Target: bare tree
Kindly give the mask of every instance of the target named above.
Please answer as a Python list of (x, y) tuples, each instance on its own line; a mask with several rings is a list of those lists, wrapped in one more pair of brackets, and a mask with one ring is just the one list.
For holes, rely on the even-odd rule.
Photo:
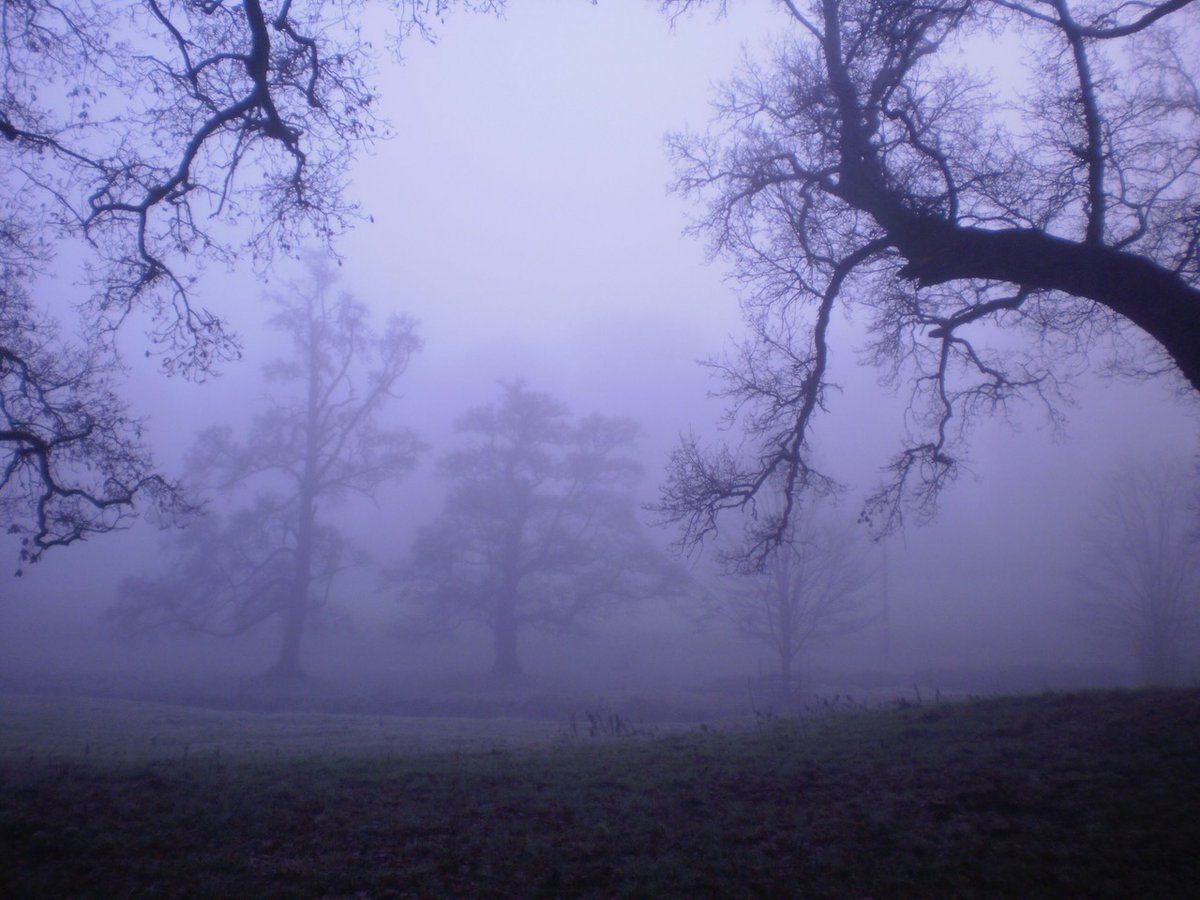
[(637, 520), (633, 490), (640, 468), (629, 456), (638, 428), (632, 421), (591, 415), (573, 423), (565, 406), (547, 394), (531, 391), (519, 382), (502, 383), (499, 402), (471, 409), (456, 424), (467, 441), (443, 460), (442, 471), (451, 484), (443, 513), (417, 535), (407, 563), (394, 574), (410, 616), (405, 628), (425, 631), (448, 630), (473, 622), (490, 630), (495, 640), (494, 674), (501, 679), (519, 675), (518, 635), (528, 627), (560, 632), (621, 605), (667, 591), (673, 574)]
[(414, 464), (422, 445), (409, 428), (386, 430), (378, 423), (413, 355), (420, 347), (412, 318), (393, 316), (381, 334), (372, 330), (365, 307), (347, 294), (333, 294), (334, 272), (322, 257), (308, 257), (310, 282), (273, 297), (280, 309), (272, 324), (292, 338), (293, 354), (268, 366), (267, 375), (282, 386), (268, 408), (256, 415), (244, 440), (237, 440), (227, 425), (202, 432), (190, 465), (226, 495), (260, 489), (254, 501), (224, 521), (215, 517), (206, 525), (186, 531), (178, 540), (176, 557), (162, 576), (126, 581), (114, 616), (127, 629), (166, 624), (216, 633), (239, 633), (273, 616), (282, 619), (282, 651), (271, 672), (284, 678), (301, 675), (300, 646), (309, 615), (325, 603), (332, 578), (344, 564), (343, 545), (335, 530), (318, 522), (318, 508), (326, 509), (354, 491), (369, 498), (380, 484), (405, 474)]
[(702, 622), (726, 622), (741, 634), (768, 649), (778, 666), (778, 695), (786, 703), (793, 701), (804, 656), (815, 646), (865, 628), (871, 621), (869, 588), (874, 571), (867, 563), (861, 535), (856, 533), (853, 523), (839, 523), (828, 510), (818, 510), (814, 504), (790, 516), (785, 537), (759, 566), (748, 566), (736, 550), (725, 557), (726, 571), (708, 590), (696, 594), (698, 619)]
[[(126, 4), (96, 0), (0, 0), (0, 400), (9, 419), (0, 430), (5, 475), (0, 500), (9, 526), (25, 533), (25, 557), (115, 527), (131, 515), (138, 497), (163, 510), (179, 505), (175, 488), (155, 473), (135, 422), (112, 393), (122, 373), (114, 337), (129, 318), (141, 318), (166, 371), (201, 378), (240, 354), (238, 340), (218, 316), (197, 304), (196, 281), (206, 264), (250, 259), (263, 271), (278, 252), (293, 256), (304, 238), (329, 242), (359, 215), (344, 197), (347, 168), (359, 149), (388, 132), (376, 118), (370, 44), (359, 31), (366, 3), (325, 0), (140, 0)], [(47, 303), (60, 290), (45, 278), (64, 249), (69, 259), (83, 251), (85, 292), (68, 304), (81, 315), (78, 343), (60, 342)], [(391, 5), (400, 34), (416, 31), (427, 37), (451, 6), (498, 11), (503, 0), (396, 0)]]
[(133, 513), (135, 498), (142, 497), (164, 515), (191, 510), (175, 485), (154, 472), (153, 461), (141, 438), (142, 427), (114, 393), (112, 383), (120, 367), (98, 347), (74, 345), (62, 339), (57, 324), (36, 312), (19, 278), (7, 279), (10, 270), (0, 265), (0, 512), (9, 533), (21, 535), (20, 561), (33, 563), (47, 550), (121, 527)]
[[(101, 330), (115, 328), (140, 306), (152, 316), (151, 337), (160, 344), (168, 370), (201, 374), (238, 351), (220, 319), (192, 304), (197, 266), (245, 257), (265, 266), (279, 252), (294, 256), (303, 238), (329, 239), (344, 230), (358, 213), (343, 197), (347, 170), (358, 150), (386, 134), (386, 126), (375, 118), (371, 44), (361, 33), (362, 2), (271, 0), (173, 0), (115, 4), (94, 0), (3, 0), (0, 4), (0, 148), (8, 171), (2, 239), (44, 266), (58, 240), (83, 238), (93, 254), (91, 300), (84, 308)], [(416, 30), (426, 35), (451, 6), (499, 10), (501, 1), (396, 0), (391, 5), (401, 32)]]
[[(793, 28), (771, 65), (750, 64), (719, 94), (719, 118), (710, 132), (673, 138), (681, 192), (705, 198), (708, 210), (695, 225), (742, 283), (749, 337), (731, 358), (713, 362), (725, 380), (731, 414), (754, 444), (745, 455), (686, 439), (675, 453), (659, 507), (666, 518), (681, 523), (685, 547), (714, 534), (722, 511), (747, 507), (767, 482), (782, 477), (788, 502), (750, 537), (748, 554), (762, 556), (784, 537), (794, 497), (832, 484), (811, 460), (811, 432), (830, 394), (830, 323), (840, 310), (868, 324), (867, 358), (891, 383), (910, 390), (909, 432), (863, 514), (883, 531), (899, 525), (906, 509), (926, 518), (935, 512), (939, 490), (956, 477), (974, 417), (1007, 412), (1018, 399), (1034, 399), (1056, 420), (1062, 389), (1078, 371), (1104, 357), (1115, 370), (1179, 373), (1194, 390), (1200, 387), (1200, 146), (1194, 138), (1200, 129), (1200, 5), (1189, 1), (1069, 4), (1066, 0), (784, 1)], [(979, 65), (971, 45), (1014, 35), (1025, 51), (1024, 70), (1002, 84)], [(668, 0), (662, 5), (676, 14), (697, 4), (691, 0)]]
[(1195, 514), (1191, 504), (1195, 474), (1182, 462), (1159, 461), (1128, 465), (1108, 478), (1090, 517), (1086, 532), (1087, 552), (1079, 577), (1086, 594), (1082, 604), (1088, 626), (1130, 642), (1135, 650), (1143, 678), (1153, 684), (1177, 682), (1181, 676), (1184, 651), (1195, 650), (1200, 631), (1200, 544), (1197, 540)]

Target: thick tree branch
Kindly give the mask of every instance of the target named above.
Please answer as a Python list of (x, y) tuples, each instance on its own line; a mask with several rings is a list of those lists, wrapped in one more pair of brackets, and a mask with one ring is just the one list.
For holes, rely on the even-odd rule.
[[(808, 23), (773, 73), (756, 66), (729, 87), (722, 104), (722, 132), (675, 142), (683, 189), (706, 194), (711, 204), (697, 226), (730, 261), (746, 294), (742, 304), (755, 340), (719, 369), (732, 402), (725, 423), (742, 429), (751, 452), (705, 451), (694, 437), (684, 441), (672, 459), (660, 511), (681, 525), (686, 548), (715, 533), (720, 515), (745, 507), (778, 475), (785, 495), (804, 487), (809, 422), (820, 405), (832, 288), (840, 306), (869, 310), (871, 355), (892, 385), (910, 385), (909, 433), (866, 511), (888, 526), (907, 504), (931, 514), (940, 489), (954, 476), (973, 417), (1006, 413), (1015, 397), (1038, 399), (1053, 423), (1068, 380), (1088, 366), (1093, 349), (1134, 353), (1141, 343), (1117, 340), (1124, 322), (1143, 330), (1200, 395), (1200, 226), (1195, 195), (1200, 186), (1200, 155), (1192, 138), (1200, 118), (1193, 36), (1186, 35), (1185, 3), (1090, 5), (1086, 13), (1062, 0), (898, 3), (887, 0), (812, 0), (819, 27)], [(1018, 13), (1021, 38), (1047, 48), (1030, 73), (1030, 99), (1019, 120), (986, 91), (986, 74), (946, 48), (963, 29), (1011, 29)], [(992, 328), (1019, 328), (1031, 338), (1031, 349), (987, 339)], [(774, 520), (747, 537), (750, 549), (769, 546)], [(1159, 361), (1121, 360), (1116, 364), (1145, 373), (1161, 370)], [(840, 264), (857, 257), (865, 264), (852, 277)], [(1153, 28), (1153, 37), (1118, 43)], [(787, 4), (794, 18), (804, 19), (798, 4)]]
[(1164, 348), (1192, 386), (1200, 392), (1200, 291), (1173, 272), (1140, 255), (1071, 241), (1031, 229), (990, 230), (956, 226), (936, 218), (905, 214), (892, 218), (888, 237), (908, 262), (899, 273), (924, 287), (962, 280), (984, 279), (1008, 282), (1026, 289), (1051, 290), (1094, 301), (1138, 326)]

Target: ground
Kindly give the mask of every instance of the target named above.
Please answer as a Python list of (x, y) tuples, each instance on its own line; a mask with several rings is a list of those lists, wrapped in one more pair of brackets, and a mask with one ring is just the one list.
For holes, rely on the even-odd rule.
[(879, 710), (839, 708), (790, 720), (764, 716), (740, 725), (657, 727), (630, 735), (609, 717), (594, 729), (584, 710), (574, 722), (218, 712), (108, 699), (75, 700), (9, 695), (0, 698), (0, 894), (13, 897), (86, 896), (834, 896), (838, 897), (949, 896), (1190, 896), (1200, 877), (1200, 690), (1036, 694), (948, 703), (904, 701)]

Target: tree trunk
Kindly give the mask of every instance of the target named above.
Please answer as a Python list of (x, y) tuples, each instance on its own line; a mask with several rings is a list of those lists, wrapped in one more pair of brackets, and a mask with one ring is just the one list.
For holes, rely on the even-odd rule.
[(279, 658), (269, 671), (271, 677), (295, 679), (303, 677), (304, 673), (300, 661), (301, 644), (309, 611), (312, 575), (313, 534), (315, 523), (315, 499), (311, 485), (304, 485), (301, 490), (299, 504), (301, 512), (299, 517), (293, 575), (287, 603), (282, 612), (283, 621), (282, 640)]
[(517, 643), (518, 627), (515, 611), (510, 604), (505, 604), (506, 608), (500, 609), (493, 627), (495, 646), (495, 659), (491, 674), (500, 681), (509, 681), (522, 673), (517, 654)]
[(509, 681), (521, 674), (521, 667), (517, 658), (518, 610), (522, 577), (521, 568), (522, 543), (527, 507), (523, 497), (520, 502), (512, 503), (512, 517), (502, 550), (500, 574), (494, 618), (492, 624), (495, 643), (495, 659), (491, 674), (499, 681)]
[(319, 457), (318, 426), (320, 410), (320, 360), (317, 351), (317, 342), (314, 337), (309, 344), (304, 467), (298, 483), (296, 546), (291, 588), (283, 616), (283, 630), (280, 657), (268, 673), (273, 677), (289, 679), (301, 678), (305, 675), (300, 662), (300, 650), (310, 605), (312, 582), (312, 563), (317, 497), (319, 486)]
[(267, 673), (269, 677), (286, 680), (302, 679), (305, 674), (300, 663), (300, 652), (307, 611), (304, 601), (307, 597), (293, 597), (284, 612), (281, 649), (277, 660)]
[(301, 516), (299, 525), (293, 577), (287, 604), (283, 611), (283, 624), (280, 654), (277, 661), (268, 672), (270, 676), (282, 679), (299, 679), (305, 676), (300, 660), (301, 646), (309, 609), (311, 585), (311, 568), (313, 529), (315, 514), (310, 491), (304, 490), (301, 495), (301, 506), (304, 511)]
[(780, 648), (780, 692), (783, 705), (790, 707), (793, 699), (794, 663), (794, 650), (788, 643)]
[(1180, 671), (1177, 633), (1165, 623), (1152, 623), (1139, 648), (1139, 661), (1143, 680), (1149, 686), (1164, 686), (1178, 684)]

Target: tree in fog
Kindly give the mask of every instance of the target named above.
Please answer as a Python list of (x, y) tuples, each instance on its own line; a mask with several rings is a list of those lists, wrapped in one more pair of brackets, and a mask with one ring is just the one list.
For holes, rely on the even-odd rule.
[(421, 444), (409, 428), (384, 428), (379, 419), (396, 395), (397, 384), (420, 345), (412, 318), (394, 316), (382, 331), (373, 330), (365, 307), (346, 293), (334, 294), (334, 274), (324, 258), (309, 256), (309, 281), (273, 298), (279, 308), (271, 324), (292, 339), (292, 354), (267, 366), (266, 375), (280, 388), (253, 418), (245, 436), (239, 440), (229, 426), (214, 427), (200, 434), (190, 465), (223, 498), (252, 497), (230, 515), (210, 513), (205, 521), (178, 536), (166, 570), (157, 576), (127, 580), (114, 616), (127, 629), (161, 625), (226, 634), (241, 633), (275, 616), (282, 621), (282, 651), (271, 672), (284, 678), (299, 675), (302, 637), (310, 615), (325, 603), (333, 576), (346, 564), (342, 538), (317, 516), (354, 492), (369, 498), (382, 483), (400, 477), (414, 465)]
[[(0, 213), (0, 259), (24, 261), (20, 274), (26, 284), (47, 271), (61, 242), (73, 241), (89, 254), (84, 317), (103, 335), (135, 313), (144, 313), (168, 371), (201, 374), (239, 352), (223, 321), (196, 305), (196, 277), (208, 263), (244, 259), (264, 268), (278, 253), (293, 257), (304, 239), (327, 242), (360, 217), (345, 195), (349, 167), (359, 152), (389, 132), (377, 118), (372, 43), (362, 32), (364, 0), (248, 0), (240, 3), (144, 0), (122, 4), (93, 0), (0, 0), (0, 169), (5, 175)], [(414, 32), (429, 37), (451, 7), (499, 12), (504, 0), (395, 0), (386, 5), (399, 37)]]
[(864, 628), (872, 619), (868, 608), (873, 571), (868, 564), (864, 546), (852, 523), (839, 523), (831, 516), (807, 507), (790, 516), (784, 538), (759, 565), (747, 565), (735, 551), (725, 559), (729, 571), (697, 597), (700, 622), (725, 621), (746, 637), (768, 649), (779, 669), (778, 693), (786, 703), (793, 698), (804, 658), (813, 647)]
[(114, 357), (99, 346), (65, 341), (56, 322), (38, 313), (19, 277), (12, 277), (12, 268), (0, 259), (0, 512), (6, 532), (21, 536), (20, 561), (35, 562), (47, 550), (122, 527), (133, 514), (139, 498), (161, 513), (173, 514), (190, 508), (175, 484), (158, 474), (142, 437), (142, 423), (132, 416), (113, 388), (121, 367)]
[[(898, 525), (906, 511), (932, 516), (940, 490), (958, 475), (970, 426), (979, 414), (1006, 414), (1018, 400), (1031, 399), (1056, 419), (1063, 386), (1085, 367), (1179, 376), (1200, 389), (1200, 91), (1200, 5), (1189, 1), (1070, 3), (1066, 0), (931, 0), (923, 2), (809, 0), (782, 4), (793, 26), (770, 65), (749, 64), (718, 94), (719, 118), (708, 132), (673, 138), (680, 190), (707, 203), (695, 227), (730, 264), (741, 286), (749, 335), (735, 354), (712, 363), (723, 377), (732, 421), (752, 443), (745, 454), (686, 439), (674, 453), (659, 509), (682, 528), (685, 547), (713, 535), (724, 510), (744, 509), (767, 483), (782, 477), (788, 502), (749, 536), (747, 553), (759, 557), (784, 538), (795, 497), (833, 485), (812, 460), (812, 432), (831, 395), (832, 322), (849, 314), (868, 329), (864, 357), (910, 397), (906, 435), (863, 513), (882, 531)], [(1001, 51), (1009, 80), (991, 75), (984, 47), (1008, 39)], [(664, 0), (664, 6), (679, 14), (705, 0)]]
[[(201, 379), (241, 353), (225, 321), (198, 304), (198, 280), (206, 264), (248, 260), (264, 272), (276, 254), (293, 255), (304, 238), (328, 243), (360, 215), (344, 196), (348, 167), (360, 150), (388, 132), (376, 118), (371, 54), (356, 21), (367, 11), (364, 2), (249, 0), (239, 3), (0, 0), (0, 447), (0, 505), (7, 528), (23, 535), (23, 559), (36, 559), (44, 550), (119, 527), (143, 504), (169, 513), (181, 505), (175, 486), (158, 474), (143, 441), (141, 424), (117, 397), (123, 375), (117, 333), (131, 319), (143, 326), (166, 371)], [(450, 6), (496, 11), (503, 0), (398, 0), (390, 5), (399, 32), (428, 33)], [(69, 288), (48, 278), (82, 253), (82, 288)], [(65, 326), (78, 339), (64, 340), (51, 310), (80, 316)]]
[(1187, 465), (1162, 462), (1126, 467), (1107, 480), (1093, 509), (1086, 532), (1087, 552), (1080, 576), (1084, 594), (1083, 609), (1088, 625), (1128, 642), (1136, 652), (1141, 672), (1148, 683), (1173, 683), (1181, 678), (1185, 652), (1196, 656), (1200, 634), (1200, 544), (1198, 540), (1196, 512), (1193, 506), (1195, 474)]
[(503, 679), (519, 674), (518, 636), (528, 628), (560, 632), (618, 606), (665, 591), (670, 586), (671, 572), (638, 523), (634, 493), (640, 467), (630, 456), (638, 429), (633, 421), (592, 415), (573, 421), (565, 405), (546, 394), (530, 390), (522, 382), (504, 382), (499, 401), (471, 409), (455, 424), (464, 444), (441, 460), (441, 473), (450, 482), (445, 507), (438, 518), (419, 532), (406, 563), (394, 574), (409, 615), (405, 628), (424, 631), (444, 631), (472, 623), (490, 630), (495, 644), (494, 674)]

